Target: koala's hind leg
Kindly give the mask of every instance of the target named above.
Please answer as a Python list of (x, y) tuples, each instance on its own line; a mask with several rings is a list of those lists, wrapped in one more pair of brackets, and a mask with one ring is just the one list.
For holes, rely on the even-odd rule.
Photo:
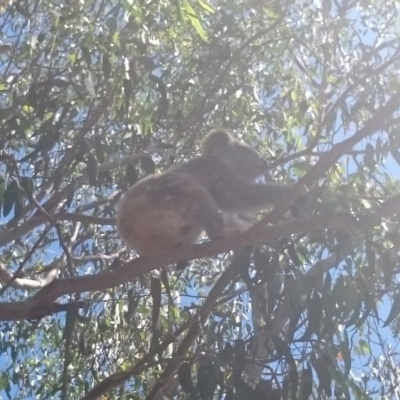
[[(185, 227), (186, 232), (182, 232), (187, 239), (188, 243), (193, 243), (190, 237), (191, 235), (191, 231), (196, 231), (196, 226), (201, 226), (206, 233), (209, 239), (214, 240), (223, 238), (225, 233), (225, 226), (224, 219), (214, 200), (206, 190), (199, 186), (191, 187), (190, 193), (194, 196), (193, 200), (193, 209), (190, 210), (191, 216), (191, 220), (194, 221), (194, 226)], [(176, 270), (184, 270), (188, 265), (187, 261), (176, 263)]]
[(206, 233), (209, 239), (214, 240), (222, 238), (225, 236), (225, 228), (224, 219), (219, 209), (211, 195), (206, 190), (201, 187), (197, 187), (193, 204), (193, 215), (196, 221), (202, 226)]

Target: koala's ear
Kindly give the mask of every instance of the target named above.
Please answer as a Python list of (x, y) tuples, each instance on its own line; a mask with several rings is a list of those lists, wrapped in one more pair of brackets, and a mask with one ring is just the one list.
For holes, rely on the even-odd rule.
[(214, 129), (209, 132), (204, 139), (202, 143), (202, 154), (211, 154), (217, 152), (220, 148), (225, 148), (231, 143), (232, 139), (231, 135), (225, 130), (221, 129)]

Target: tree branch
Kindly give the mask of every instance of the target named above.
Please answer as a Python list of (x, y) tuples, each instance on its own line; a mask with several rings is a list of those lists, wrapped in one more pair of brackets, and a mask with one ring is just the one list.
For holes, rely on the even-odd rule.
[(327, 217), (314, 217), (289, 221), (278, 225), (268, 226), (261, 234), (251, 229), (245, 233), (221, 240), (198, 245), (187, 246), (175, 250), (163, 257), (141, 257), (128, 262), (121, 267), (113, 271), (105, 272), (99, 274), (60, 279), (55, 280), (45, 287), (32, 297), (22, 302), (12, 303), (0, 303), (0, 320), (17, 320), (39, 318), (50, 312), (49, 306), (59, 297), (68, 294), (91, 291), (102, 291), (120, 285), (154, 269), (167, 265), (214, 255), (243, 247), (270, 241), (280, 237), (296, 233), (328, 228), (339, 229), (355, 229), (360, 225), (353, 217), (346, 215), (336, 215)]
[(349, 138), (337, 144), (330, 150), (325, 153), (317, 162), (312, 169), (305, 174), (299, 181), (292, 191), (291, 195), (285, 198), (273, 209), (269, 215), (249, 230), (260, 233), (264, 230), (266, 225), (276, 220), (280, 215), (284, 215), (296, 198), (303, 193), (305, 187), (311, 184), (328, 170), (336, 160), (351, 149), (352, 147), (363, 139), (375, 133), (377, 130), (385, 128), (392, 124), (400, 122), (400, 117), (389, 122), (385, 122), (400, 106), (400, 93), (388, 100), (386, 104), (378, 109), (373, 117), (368, 120), (362, 128)]
[[(205, 322), (211, 310), (212, 305), (216, 300), (227, 284), (231, 282), (237, 272), (233, 264), (225, 270), (210, 292), (205, 303), (197, 315), (197, 319), (193, 318), (193, 322), (188, 332), (177, 349), (172, 356), (172, 360), (165, 369), (163, 373), (146, 398), (146, 400), (157, 400), (159, 395), (163, 393), (164, 388), (168, 385), (168, 381), (172, 378), (179, 367), (182, 359), (186, 354), (197, 335), (197, 333)], [(387, 216), (391, 213), (397, 213), (400, 209), (400, 195), (389, 199), (384, 203), (379, 211), (379, 216)], [(373, 225), (373, 219), (367, 218), (359, 224), (354, 223), (354, 219), (341, 220), (335, 229), (339, 229), (344, 228), (347, 224), (347, 229), (364, 229)], [(253, 229), (249, 229), (245, 234), (252, 234)], [(342, 215), (336, 216), (341, 219)], [(286, 224), (281, 224), (280, 227)]]
[[(39, 318), (50, 313), (54, 312), (54, 302), (58, 297), (68, 294), (91, 291), (103, 291), (122, 284), (152, 270), (166, 265), (215, 255), (248, 246), (268, 242), (280, 237), (302, 232), (307, 232), (318, 229), (357, 229), (361, 230), (371, 225), (371, 220), (359, 221), (348, 215), (340, 214), (331, 216), (303, 218), (265, 227), (263, 231), (252, 228), (241, 234), (221, 240), (179, 248), (163, 257), (151, 258), (142, 257), (129, 261), (121, 267), (113, 271), (103, 273), (72, 278), (57, 279), (39, 291), (36, 295), (22, 302), (6, 302), (0, 303), (0, 320), (7, 320), (12, 321)], [(400, 211), (400, 195), (396, 195), (383, 203), (377, 214), (377, 218), (386, 218)]]

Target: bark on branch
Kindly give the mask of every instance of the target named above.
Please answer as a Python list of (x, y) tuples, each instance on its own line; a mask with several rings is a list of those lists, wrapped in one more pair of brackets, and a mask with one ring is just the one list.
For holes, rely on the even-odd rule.
[(194, 245), (180, 248), (163, 257), (154, 258), (146, 257), (141, 257), (128, 262), (121, 267), (113, 271), (71, 278), (57, 279), (43, 288), (33, 297), (21, 302), (0, 303), (0, 320), (18, 320), (39, 318), (50, 313), (54, 312), (54, 301), (63, 295), (93, 291), (103, 291), (122, 284), (154, 269), (167, 265), (199, 258), (212, 256), (229, 251), (252, 245), (264, 243), (287, 235), (315, 230), (334, 229), (356, 229), (360, 227), (356, 219), (351, 216), (342, 214), (324, 217), (313, 217), (288, 221), (280, 224), (268, 226), (261, 233), (253, 228), (242, 234), (221, 240), (198, 245)]

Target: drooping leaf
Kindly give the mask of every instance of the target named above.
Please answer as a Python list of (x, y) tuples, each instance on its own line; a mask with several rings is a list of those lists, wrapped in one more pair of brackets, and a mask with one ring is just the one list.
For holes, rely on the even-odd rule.
[(298, 387), (299, 383), (299, 373), (296, 365), (294, 362), (290, 364), (289, 371), (289, 380), (290, 384), (291, 396), (292, 400), (297, 400), (296, 394), (297, 394)]
[(20, 187), (18, 185), (17, 190), (17, 195), (15, 200), (14, 211), (14, 222), (16, 222), (20, 220), (24, 206), (25, 194), (24, 190)]
[(185, 14), (196, 31), (200, 38), (206, 42), (208, 42), (206, 34), (200, 22), (200, 21), (193, 8), (188, 1), (189, 0), (182, 0), (182, 8), (185, 12)]
[(128, 163), (126, 169), (126, 184), (127, 182), (128, 186), (132, 186), (139, 181), (139, 176), (136, 168), (132, 163)]
[(111, 63), (108, 55), (106, 54), (104, 54), (102, 58), (102, 65), (104, 76), (104, 77), (107, 81), (110, 77), (111, 75)]
[(89, 48), (86, 46), (82, 46), (81, 48), (83, 59), (84, 57), (85, 62), (86, 62), (88, 67), (90, 67), (92, 62), (91, 60), (91, 56)]
[(89, 181), (89, 185), (94, 186), (97, 184), (98, 172), (98, 164), (96, 156), (91, 152), (89, 153), (88, 153), (86, 158), (87, 172), (88, 177)]
[(3, 176), (1, 174), (0, 176), (0, 214), (2, 209), (4, 201), (5, 191), (6, 186), (5, 185), (5, 180)]
[(10, 213), (14, 206), (18, 198), (19, 194), (19, 188), (18, 183), (16, 180), (12, 180), (8, 185), (6, 188), (4, 195), (3, 212), (3, 216), (5, 217)]
[(276, 351), (279, 359), (284, 359), (290, 364), (294, 364), (294, 360), (289, 346), (288, 343), (278, 336), (274, 334), (271, 338), (273, 342)]
[(391, 148), (390, 153), (395, 161), (396, 161), (397, 164), (400, 165), (400, 152), (396, 149), (392, 149)]
[(362, 298), (360, 296), (356, 305), (354, 308), (354, 310), (349, 319), (347, 320), (345, 325), (346, 327), (347, 328), (355, 324), (357, 324), (356, 323), (360, 317), (360, 313), (363, 302)]
[(214, 365), (211, 363), (204, 363), (198, 368), (197, 375), (197, 391), (201, 400), (212, 400), (215, 391), (218, 383), (218, 379)]
[(152, 159), (152, 158), (147, 156), (142, 158), (141, 159), (141, 164), (147, 175), (149, 175), (154, 174), (156, 169), (156, 165)]
[(194, 387), (191, 372), (191, 367), (190, 363), (186, 362), (183, 362), (178, 371), (178, 379), (183, 391), (189, 394), (193, 393), (194, 391)]
[(351, 358), (351, 354), (349, 341), (348, 336), (346, 331), (345, 330), (343, 334), (345, 339), (340, 342), (340, 349), (343, 360), (345, 365), (345, 369), (344, 374), (347, 378), (350, 372), (352, 363)]
[(311, 365), (310, 363), (307, 363), (307, 367), (302, 369), (301, 375), (300, 378), (300, 395), (302, 400), (308, 400), (310, 397), (312, 393), (313, 381), (313, 377)]
[(246, 345), (244, 341), (240, 339), (237, 339), (234, 344), (234, 348), (233, 349), (234, 353), (233, 364), (233, 373), (234, 379), (240, 379), (243, 370), (246, 364)]
[(26, 193), (28, 197), (28, 198), (33, 195), (34, 187), (34, 181), (29, 177), (21, 177), (20, 182), (23, 189)]
[(133, 90), (133, 88), (132, 81), (128, 79), (123, 79), (123, 84), (125, 99), (125, 110), (128, 110), (131, 97)]
[(385, 321), (383, 325), (383, 327), (385, 327), (391, 323), (400, 313), (400, 292), (398, 292), (393, 296), (393, 300), (391, 308), (388, 316)]
[(215, 13), (215, 11), (211, 6), (211, 5), (205, 2), (206, 1), (198, 0), (201, 7), (209, 13), (211, 14)]
[(107, 19), (106, 24), (109, 30), (109, 32), (111, 36), (117, 31), (118, 27), (118, 22), (116, 18), (112, 17), (111, 17)]
[(295, 266), (300, 267), (302, 264), (299, 258), (295, 247), (293, 243), (289, 243), (287, 248), (288, 254), (291, 260)]
[(222, 351), (220, 351), (219, 356), (219, 358), (221, 365), (229, 365), (233, 359), (234, 353), (234, 349), (230, 343), (226, 343)]
[(306, 330), (300, 340), (309, 340), (314, 333), (318, 334), (319, 333), (322, 317), (322, 303), (321, 298), (317, 292), (314, 292), (313, 296), (310, 299), (307, 306), (308, 324)]
[(331, 382), (332, 384), (332, 376), (330, 368), (330, 363), (326, 362), (326, 357), (320, 357), (315, 359), (312, 363), (317, 375), (319, 383), (319, 389), (324, 391), (327, 396), (330, 397), (332, 393)]
[(65, 205), (66, 208), (68, 209), (71, 205), (73, 201), (77, 185), (77, 182), (75, 178), (72, 178), (71, 184), (68, 187), (68, 193)]
[(85, 86), (88, 91), (89, 95), (93, 98), (97, 97), (96, 96), (95, 88), (93, 78), (91, 73), (89, 71), (87, 75), (84, 79), (84, 82)]

